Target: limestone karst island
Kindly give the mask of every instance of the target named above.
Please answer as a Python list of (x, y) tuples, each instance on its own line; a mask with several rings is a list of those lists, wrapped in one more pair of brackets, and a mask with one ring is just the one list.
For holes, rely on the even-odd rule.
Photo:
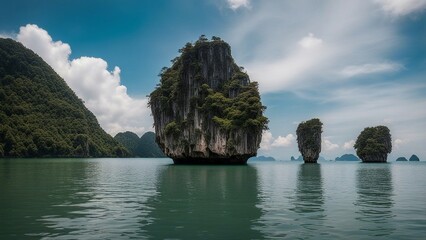
[(182, 55), (172, 60), (172, 67), (162, 69), (160, 84), (150, 95), (150, 105), (154, 119), (154, 123), (157, 143), (167, 156), (173, 159), (176, 164), (183, 163), (200, 164), (204, 163), (241, 164), (246, 163), (249, 157), (256, 156), (261, 140), (262, 133), (267, 127), (268, 119), (262, 114), (266, 107), (261, 104), (257, 82), (251, 82), (249, 76), (233, 60), (230, 46), (220, 38), (214, 37), (210, 41), (202, 35), (194, 44), (188, 43), (179, 51)]

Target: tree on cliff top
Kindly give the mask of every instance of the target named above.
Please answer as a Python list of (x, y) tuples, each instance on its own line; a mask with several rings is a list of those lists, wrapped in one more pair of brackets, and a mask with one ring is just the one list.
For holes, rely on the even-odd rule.
[(354, 146), (356, 150), (357, 155), (364, 161), (367, 157), (381, 156), (389, 154), (392, 150), (391, 137), (390, 130), (385, 126), (377, 126), (375, 127), (368, 127), (363, 130), (358, 137)]

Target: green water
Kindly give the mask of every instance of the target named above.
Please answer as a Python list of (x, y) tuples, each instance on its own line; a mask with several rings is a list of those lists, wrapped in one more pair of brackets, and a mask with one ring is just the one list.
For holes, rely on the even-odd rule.
[(328, 162), (312, 165), (290, 162), (251, 163), (246, 166), (175, 166), (167, 159), (4, 159), (0, 163), (0, 239), (284, 239), (420, 239), (426, 237), (426, 162), (410, 162), (379, 164)]

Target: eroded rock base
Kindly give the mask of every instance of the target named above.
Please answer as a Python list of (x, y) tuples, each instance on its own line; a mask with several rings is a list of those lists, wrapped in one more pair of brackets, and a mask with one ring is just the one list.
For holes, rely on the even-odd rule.
[(387, 154), (378, 154), (376, 155), (370, 155), (364, 156), (361, 158), (362, 162), (367, 163), (386, 163), (387, 161)]
[(237, 156), (239, 157), (221, 158), (177, 158), (173, 159), (174, 164), (178, 164), (199, 165), (242, 165), (246, 164), (250, 156)]

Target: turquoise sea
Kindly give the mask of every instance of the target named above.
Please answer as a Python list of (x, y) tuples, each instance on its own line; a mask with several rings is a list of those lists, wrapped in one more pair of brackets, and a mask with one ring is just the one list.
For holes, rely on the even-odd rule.
[(170, 159), (0, 159), (0, 239), (424, 239), (426, 235), (426, 162), (395, 162), (384, 164), (366, 164), (350, 162), (324, 162), (308, 165), (298, 162), (254, 162), (244, 166), (175, 166)]

